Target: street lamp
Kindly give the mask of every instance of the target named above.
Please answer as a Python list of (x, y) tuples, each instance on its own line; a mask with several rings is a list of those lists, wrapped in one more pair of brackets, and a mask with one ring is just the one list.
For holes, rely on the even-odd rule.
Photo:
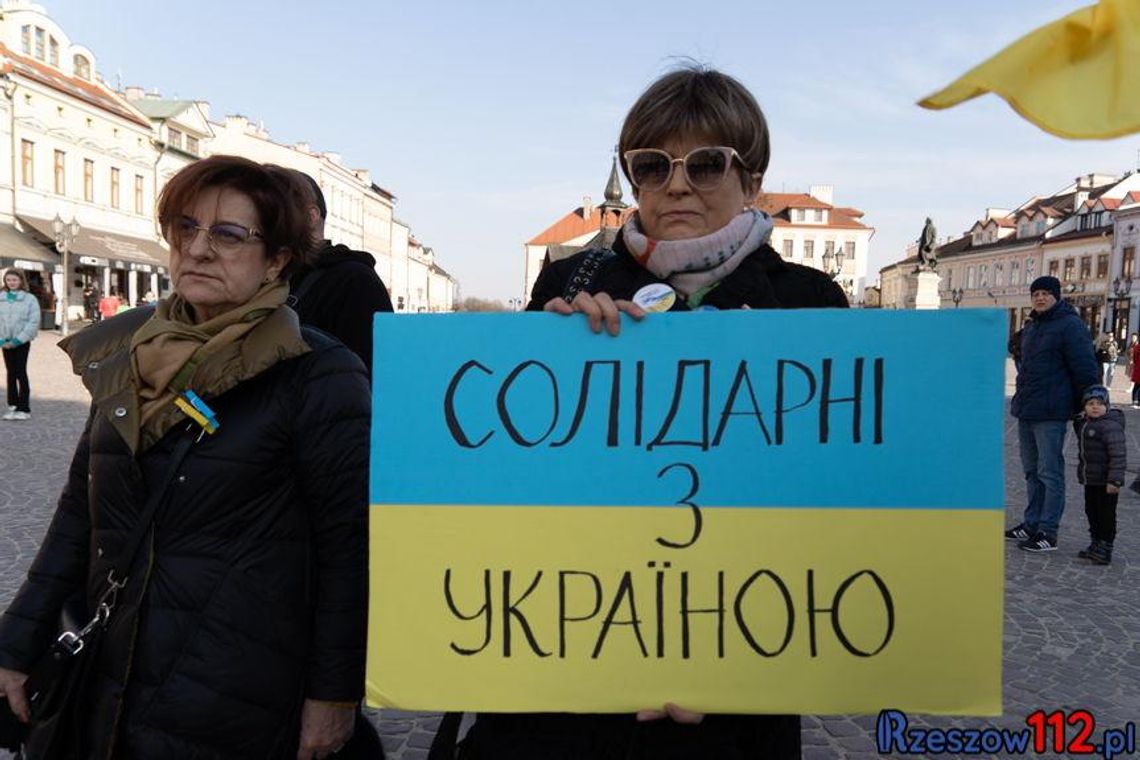
[(951, 298), (954, 304), (956, 309), (959, 308), (960, 303), (963, 298), (963, 289), (959, 287), (960, 288), (952, 289), (950, 290)]
[(64, 222), (58, 212), (52, 222), (55, 246), (62, 258), (63, 275), (61, 279), (62, 283), (60, 298), (62, 314), (61, 327), (61, 335), (65, 337), (69, 335), (69, 297), (71, 281), (71, 271), (69, 255), (73, 243), (80, 231), (80, 225), (74, 217), (70, 222)]

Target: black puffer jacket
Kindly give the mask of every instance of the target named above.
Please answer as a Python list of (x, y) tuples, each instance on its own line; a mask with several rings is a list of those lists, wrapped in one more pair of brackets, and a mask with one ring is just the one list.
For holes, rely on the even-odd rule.
[[(715, 758), (727, 760), (800, 758), (801, 748), (799, 716), (789, 715), (708, 715), (699, 725), (681, 725), (668, 720), (639, 724), (632, 715), (506, 714), (481, 714), (465, 740), (461, 757), (472, 760), (530, 760), (540, 758), (562, 760), (630, 759)], [(746, 258), (737, 269), (706, 295), (702, 303), (719, 309), (776, 308), (848, 307), (847, 299), (837, 284), (821, 271), (783, 261), (771, 247), (765, 245)], [(661, 281), (634, 261), (619, 235), (613, 248), (615, 255), (605, 261), (586, 289), (592, 294), (604, 291), (615, 299), (628, 299), (643, 286)], [(537, 278), (528, 310), (540, 310), (549, 299), (561, 296), (588, 252), (584, 252), (546, 267)], [(689, 310), (688, 305), (678, 298), (671, 310)]]
[(1079, 482), (1088, 485), (1123, 485), (1127, 460), (1127, 447), (1124, 433), (1125, 417), (1120, 409), (1109, 409), (1104, 416), (1094, 419), (1082, 414), (1074, 422), (1079, 454), (1077, 473)]
[[(177, 758), (294, 758), (304, 698), (354, 702), (362, 697), (367, 595), (367, 489), (369, 393), (363, 365), (350, 351), (318, 331), (303, 331), (311, 352), (281, 363), (210, 401), (222, 427), (196, 444), (177, 474), (148, 549), (145, 542), (99, 651), (88, 725), (93, 757)], [(123, 372), (124, 343), (149, 310), (138, 310), (88, 329), (71, 353), (96, 401), (72, 462), (69, 478), (51, 525), (24, 585), (0, 620), (0, 666), (26, 672), (53, 637), (61, 603), (73, 591), (86, 587), (89, 604), (144, 504), (147, 491), (160, 480), (173, 445), (186, 431), (179, 426), (136, 459), (114, 426), (115, 400), (103, 404), (99, 374)]]

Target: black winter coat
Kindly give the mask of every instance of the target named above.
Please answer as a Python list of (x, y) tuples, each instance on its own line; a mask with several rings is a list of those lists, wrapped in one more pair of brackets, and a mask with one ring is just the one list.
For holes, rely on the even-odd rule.
[[(701, 305), (724, 309), (738, 309), (746, 305), (753, 309), (776, 308), (790, 308), (849, 307), (848, 301), (842, 290), (830, 277), (818, 270), (785, 261), (769, 245), (764, 245), (743, 260), (736, 270), (705, 295)], [(587, 290), (591, 295), (603, 291), (616, 299), (630, 299), (643, 286), (663, 281), (636, 262), (619, 234), (613, 246), (615, 255), (604, 262)], [(532, 292), (528, 310), (540, 311), (551, 298), (562, 296), (568, 283), (587, 253), (583, 251), (566, 259), (551, 263), (540, 272)], [(687, 311), (691, 308), (679, 297), (672, 306), (672, 311)]]
[(1028, 421), (1068, 420), (1081, 409), (1081, 396), (1087, 387), (1101, 382), (1100, 368), (1094, 357), (1093, 343), (1088, 329), (1069, 303), (1061, 301), (1043, 313), (1033, 312), (1021, 332), (1020, 358), (1016, 380), (1016, 390), (1011, 405), (1012, 416)]
[[(668, 720), (639, 724), (632, 715), (521, 714), (517, 715), (484, 714), (479, 717), (464, 743), (462, 758), (508, 760), (582, 760), (599, 758), (659, 760), (697, 758), (782, 760), (801, 757), (800, 719), (793, 715), (708, 715), (698, 726), (680, 725)], [(832, 279), (818, 270), (786, 262), (770, 246), (763, 246), (745, 259), (737, 269), (706, 295), (702, 303), (719, 309), (772, 308), (848, 307), (846, 296)], [(613, 248), (615, 255), (606, 261), (586, 289), (592, 294), (604, 291), (615, 299), (629, 299), (642, 286), (662, 281), (633, 260), (619, 234)], [(545, 267), (536, 280), (528, 310), (541, 310), (548, 300), (564, 295), (565, 288), (587, 254), (583, 252)], [(678, 298), (671, 310), (689, 310), (688, 304)]]
[(1109, 409), (1104, 416), (1094, 419), (1082, 414), (1074, 422), (1079, 454), (1077, 472), (1079, 483), (1089, 485), (1123, 485), (1127, 460), (1127, 446), (1124, 433), (1125, 417), (1120, 409)]
[[(293, 306), (303, 323), (323, 330), (338, 339), (360, 357), (371, 375), (373, 346), (372, 317), (376, 312), (392, 312), (393, 308), (388, 291), (375, 270), (375, 259), (369, 254), (325, 241), (325, 247), (320, 251), (315, 267), (296, 275), (290, 283), (294, 293), (301, 292), (301, 296)], [(307, 279), (316, 277), (307, 287), (304, 283)]]
[[(364, 369), (352, 352), (317, 331), (302, 331), (311, 352), (280, 363), (209, 402), (217, 413), (221, 429), (194, 445), (175, 478), (148, 548), (145, 541), (98, 652), (88, 725), (93, 757), (176, 758), (294, 758), (303, 699), (354, 701), (362, 698), (367, 597), (367, 481), (370, 396)], [(109, 566), (143, 506), (147, 492), (160, 480), (173, 445), (186, 431), (180, 426), (136, 458), (111, 423), (114, 402), (102, 405), (99, 373), (121, 371), (130, 330), (118, 335), (115, 350), (70, 351), (96, 401), (70, 466), (69, 478), (46, 537), (19, 592), (0, 620), (0, 666), (26, 672), (55, 635), (60, 605), (75, 590), (86, 589), (89, 606), (99, 594)], [(136, 310), (85, 330), (84, 339), (121, 330), (126, 316), (139, 325), (150, 310)]]

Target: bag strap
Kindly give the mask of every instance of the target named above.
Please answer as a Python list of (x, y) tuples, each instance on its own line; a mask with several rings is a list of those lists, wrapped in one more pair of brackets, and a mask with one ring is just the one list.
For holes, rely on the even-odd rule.
[(463, 716), (463, 712), (446, 712), (442, 718), (428, 753), (427, 760), (454, 760), (458, 738), (458, 733)]
[(109, 586), (100, 602), (101, 604), (110, 593), (112, 601), (115, 593), (126, 585), (130, 577), (123, 574), (130, 568), (141, 546), (143, 539), (152, 527), (158, 508), (163, 501), (178, 470), (196, 439), (193, 435), (184, 435), (179, 438), (172, 452), (158, 487), (149, 495), (141, 515), (128, 538), (124, 543), (116, 562), (112, 563), (107, 579)]
[(606, 248), (594, 248), (586, 250), (585, 254), (567, 281), (562, 296), (567, 303), (571, 303), (579, 292), (588, 291), (603, 265), (616, 255), (612, 249)]
[(290, 293), (286, 300), (286, 305), (296, 310), (297, 306), (302, 300), (307, 292), (311, 289), (327, 270), (318, 268), (312, 270), (304, 277), (299, 286)]

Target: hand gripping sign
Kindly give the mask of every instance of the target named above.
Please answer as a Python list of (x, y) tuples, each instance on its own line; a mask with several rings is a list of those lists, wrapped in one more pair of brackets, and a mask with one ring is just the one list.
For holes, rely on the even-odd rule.
[(375, 373), (371, 497), (371, 586), (367, 692), (372, 704), (416, 710), (629, 712), (670, 702), (702, 712), (876, 712), (884, 706), (930, 713), (1000, 714), (1003, 551), (1002, 434), (1005, 320), (999, 311), (916, 312), (800, 310), (652, 314), (639, 323), (625, 321), (620, 338), (590, 334), (583, 319), (546, 315), (376, 316)]

